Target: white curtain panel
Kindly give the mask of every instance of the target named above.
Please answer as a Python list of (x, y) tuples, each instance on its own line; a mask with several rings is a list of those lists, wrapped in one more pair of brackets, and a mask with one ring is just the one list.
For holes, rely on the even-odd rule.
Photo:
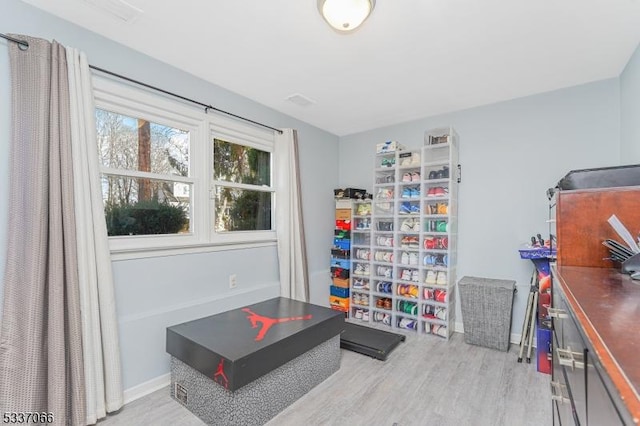
[(292, 129), (284, 129), (282, 134), (276, 134), (275, 151), (275, 169), (277, 198), (276, 203), (276, 228), (281, 292), (281, 296), (305, 302), (309, 302), (309, 293), (306, 248), (302, 210), (297, 143), (297, 132)]
[(75, 48), (66, 48), (69, 78), (72, 150), (74, 181), (74, 196), (76, 220), (81, 313), (82, 319), (83, 352), (85, 368), (87, 414), (87, 424), (94, 424), (108, 412), (116, 411), (122, 407), (123, 403), (119, 342), (111, 263), (102, 197), (95, 123), (95, 111), (90, 71), (86, 56)]

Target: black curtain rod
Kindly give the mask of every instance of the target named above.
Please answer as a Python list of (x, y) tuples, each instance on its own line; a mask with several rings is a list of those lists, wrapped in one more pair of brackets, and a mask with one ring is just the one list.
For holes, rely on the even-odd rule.
[[(151, 85), (104, 69), (93, 65), (89, 65), (90, 68), (96, 71), (124, 80), (179, 99), (204, 107), (206, 113), (210, 110), (214, 111), (260, 126), (277, 132), (282, 135), (282, 130), (261, 123), (235, 114), (189, 98), (168, 91)], [(0, 37), (13, 42), (17, 43), (22, 50), (28, 49), (29, 43), (25, 40), (17, 39), (2, 33), (0, 33)]]

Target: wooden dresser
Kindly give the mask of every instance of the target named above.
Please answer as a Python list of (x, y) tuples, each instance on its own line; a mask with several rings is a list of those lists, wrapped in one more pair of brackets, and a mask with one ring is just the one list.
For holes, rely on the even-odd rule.
[(605, 426), (638, 424), (640, 416), (640, 285), (633, 283), (629, 277), (611, 268), (563, 266), (554, 269), (553, 308), (553, 369), (552, 382), (554, 405), (554, 424), (572, 424)]
[(552, 393), (554, 425), (595, 425), (599, 426), (640, 424), (640, 282), (631, 280), (628, 275), (620, 273), (613, 263), (605, 259), (608, 253), (601, 243), (604, 238), (618, 238), (606, 220), (614, 213), (634, 235), (640, 230), (640, 187), (563, 191), (557, 194), (556, 222), (558, 242), (558, 265), (552, 267), (553, 283), (552, 309), (553, 351)]

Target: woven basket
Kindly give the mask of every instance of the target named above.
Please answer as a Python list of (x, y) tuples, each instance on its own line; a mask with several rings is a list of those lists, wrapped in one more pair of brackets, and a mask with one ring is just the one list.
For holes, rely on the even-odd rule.
[(458, 282), (464, 330), (464, 338), (466, 343), (504, 351), (508, 351), (510, 338), (511, 321), (514, 292), (516, 282), (511, 280), (503, 280), (465, 276)]

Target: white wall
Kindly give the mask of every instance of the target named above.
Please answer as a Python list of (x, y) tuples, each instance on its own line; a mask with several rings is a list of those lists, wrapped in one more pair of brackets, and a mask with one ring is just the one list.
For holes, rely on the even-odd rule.
[(620, 77), (621, 107), (621, 164), (636, 164), (640, 163), (640, 44), (630, 59)]
[[(125, 388), (129, 388), (168, 372), (168, 357), (165, 353), (165, 327), (174, 324), (277, 296), (279, 289), (276, 251), (275, 247), (114, 262), (114, 270)], [(338, 137), (289, 117), (118, 44), (16, 0), (3, 1), (0, 16), (0, 33), (19, 33), (56, 40), (68, 46), (74, 46), (86, 52), (92, 64), (213, 105), (219, 108), (277, 127), (294, 127), (299, 131), (301, 179), (311, 283), (311, 302), (328, 306), (329, 266), (329, 252), (333, 236), (333, 190), (337, 185)], [(6, 255), (9, 141), (10, 137), (10, 93), (7, 42), (0, 40), (0, 201), (0, 240), (0, 275), (4, 272)], [(238, 274), (238, 287), (231, 292), (228, 288), (227, 280), (230, 273)]]
[[(473, 276), (516, 280), (520, 286), (514, 306), (512, 333), (520, 333), (525, 309), (532, 264), (519, 258), (517, 249), (537, 233), (548, 235), (548, 205), (545, 193), (568, 171), (581, 168), (618, 165), (620, 157), (619, 100), (619, 87), (617, 78), (590, 84), (419, 120), (343, 137), (340, 141), (340, 185), (372, 189), (375, 144), (388, 140), (396, 140), (410, 148), (422, 147), (424, 131), (431, 128), (452, 125), (460, 135), (460, 162), (462, 166), (462, 180), (459, 194), (458, 277)], [(458, 305), (456, 320), (461, 321)]]

